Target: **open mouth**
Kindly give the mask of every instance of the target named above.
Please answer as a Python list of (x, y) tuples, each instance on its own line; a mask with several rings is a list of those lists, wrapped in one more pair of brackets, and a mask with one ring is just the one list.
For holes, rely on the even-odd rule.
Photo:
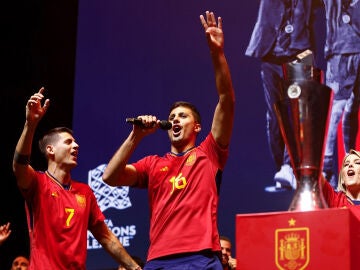
[(355, 171), (353, 170), (348, 170), (347, 173), (348, 176), (352, 176), (355, 175)]
[(71, 153), (71, 156), (75, 157), (77, 160), (78, 153), (79, 152), (75, 151)]
[(174, 137), (175, 136), (179, 136), (181, 130), (181, 126), (177, 125), (173, 125), (173, 129), (172, 129)]

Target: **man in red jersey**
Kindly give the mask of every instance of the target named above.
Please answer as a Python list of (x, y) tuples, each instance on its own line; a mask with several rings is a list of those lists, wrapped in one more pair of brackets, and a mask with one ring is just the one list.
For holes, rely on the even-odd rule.
[(76, 167), (79, 147), (74, 138), (71, 130), (65, 127), (55, 128), (46, 133), (39, 142), (40, 149), (46, 158), (48, 166), (46, 172), (36, 171), (30, 164), (30, 159), (33, 138), (39, 122), (45, 114), (50, 104), (49, 98), (42, 104), (44, 88), (41, 88), (37, 93), (33, 94), (27, 102), (26, 109), (26, 120), (22, 133), (16, 146), (13, 161), (13, 170), (17, 180), (17, 184), (26, 201), (26, 210), (30, 241), (30, 261), (29, 270), (47, 270), (51, 269), (62, 270), (84, 270), (86, 266), (87, 242), (87, 231), (89, 230), (106, 251), (118, 262), (130, 269), (136, 270), (141, 269), (126, 251), (116, 236), (112, 233), (104, 222), (105, 218), (98, 205), (95, 197), (89, 186), (83, 183), (73, 180), (70, 173), (72, 169)]
[(215, 73), (216, 86), (219, 98), (214, 112), (211, 130), (205, 140), (196, 147), (196, 139), (202, 127), (199, 112), (193, 105), (187, 102), (176, 102), (170, 109), (168, 120), (172, 125), (168, 133), (171, 143), (170, 152), (161, 157), (156, 155), (148, 156), (132, 164), (127, 163), (135, 149), (145, 136), (155, 132), (160, 126), (160, 121), (154, 115), (143, 115), (138, 117), (140, 124), (133, 125), (133, 129), (107, 165), (103, 175), (104, 182), (112, 186), (131, 186), (141, 188), (148, 188), (148, 193), (151, 211), (150, 224), (150, 245), (146, 263), (144, 269), (214, 269), (223, 270), (220, 259), (221, 251), (217, 221), (218, 196), (222, 173), (228, 156), (229, 145), (232, 133), (234, 115), (235, 97), (230, 72), (224, 52), (224, 39), (221, 16), (216, 20), (214, 13), (206, 11), (206, 18), (201, 14), (200, 19), (204, 28)]

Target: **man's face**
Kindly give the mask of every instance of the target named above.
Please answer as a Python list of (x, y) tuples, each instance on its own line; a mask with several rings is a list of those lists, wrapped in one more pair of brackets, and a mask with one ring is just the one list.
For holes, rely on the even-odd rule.
[(12, 264), (12, 266), (11, 270), (27, 270), (29, 265), (29, 262), (27, 258), (20, 256), (15, 258)]
[(196, 121), (192, 112), (190, 108), (180, 106), (173, 109), (170, 114), (168, 119), (172, 124), (172, 128), (168, 132), (171, 142), (176, 145), (179, 144), (183, 145), (196, 140), (197, 133), (199, 132), (201, 128), (200, 124), (196, 123)]
[(220, 240), (221, 249), (222, 255), (222, 264), (224, 265), (228, 264), (229, 256), (231, 256), (231, 243), (228, 241), (224, 240)]
[(78, 154), (79, 146), (72, 135), (66, 132), (63, 132), (59, 134), (59, 140), (48, 148), (48, 151), (54, 156), (54, 160), (58, 163), (60, 163), (65, 164), (71, 168), (72, 168), (76, 167), (77, 163), (77, 158)]

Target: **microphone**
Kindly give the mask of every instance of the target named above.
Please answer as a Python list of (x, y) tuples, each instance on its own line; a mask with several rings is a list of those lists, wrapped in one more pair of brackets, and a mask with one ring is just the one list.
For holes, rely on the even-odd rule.
[[(143, 124), (141, 119), (139, 118), (126, 118), (126, 122), (135, 125), (142, 127), (146, 127)], [(170, 130), (172, 127), (172, 123), (166, 120), (161, 120), (160, 123), (160, 128), (164, 130)]]

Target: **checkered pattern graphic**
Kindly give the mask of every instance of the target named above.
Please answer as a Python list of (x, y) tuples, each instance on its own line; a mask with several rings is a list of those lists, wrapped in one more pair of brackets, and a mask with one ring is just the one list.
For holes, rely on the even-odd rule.
[(101, 211), (105, 211), (106, 209), (113, 208), (120, 209), (120, 210), (128, 208), (132, 206), (130, 199), (128, 196), (129, 191), (129, 187), (126, 186), (122, 187), (112, 187), (104, 183), (101, 178), (106, 167), (106, 164), (103, 164), (88, 172), (88, 183), (94, 193)]

